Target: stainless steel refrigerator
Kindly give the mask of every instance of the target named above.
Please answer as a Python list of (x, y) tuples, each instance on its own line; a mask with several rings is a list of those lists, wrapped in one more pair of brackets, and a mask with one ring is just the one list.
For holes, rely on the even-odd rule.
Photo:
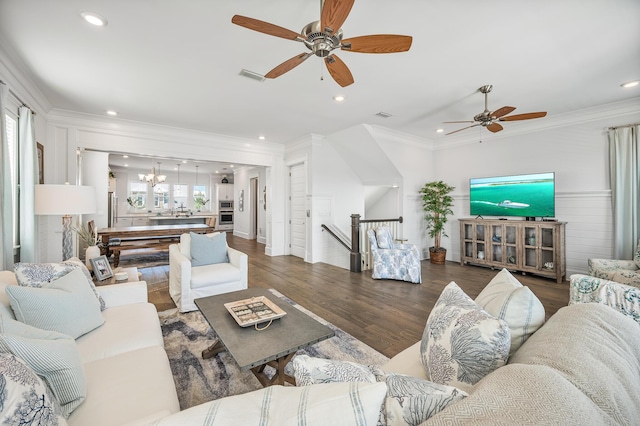
[(108, 192), (108, 218), (107, 227), (115, 227), (118, 217), (118, 209), (117, 211), (118, 203), (118, 198), (114, 192)]

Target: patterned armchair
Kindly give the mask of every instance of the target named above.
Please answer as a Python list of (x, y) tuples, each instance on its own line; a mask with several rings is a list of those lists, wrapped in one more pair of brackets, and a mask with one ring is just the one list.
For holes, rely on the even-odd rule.
[(415, 245), (407, 244), (394, 244), (391, 232), (388, 227), (380, 227), (375, 230), (368, 230), (367, 234), (370, 240), (373, 263), (372, 279), (389, 279), (406, 281), (419, 284), (421, 283), (421, 264), (420, 251)]
[(599, 259), (588, 259), (589, 271), (589, 275), (599, 278), (629, 285), (640, 288), (640, 241), (639, 243), (633, 260)]
[(585, 275), (579, 274), (573, 274), (570, 278), (570, 292), (569, 305), (581, 303), (599, 303), (604, 304), (613, 308), (625, 315), (635, 320), (640, 326), (640, 289), (629, 285)]

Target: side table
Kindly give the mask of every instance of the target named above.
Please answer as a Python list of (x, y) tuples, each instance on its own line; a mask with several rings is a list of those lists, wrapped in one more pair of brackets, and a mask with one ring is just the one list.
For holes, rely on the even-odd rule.
[[(93, 278), (94, 284), (98, 286), (114, 284), (122, 283), (127, 282), (135, 282), (140, 281), (140, 277), (141, 275), (138, 271), (137, 267), (125, 267), (127, 268), (118, 267), (113, 270), (113, 276), (107, 279), (100, 281), (96, 280), (95, 275)], [(127, 280), (116, 281), (115, 277), (116, 273), (127, 272)]]

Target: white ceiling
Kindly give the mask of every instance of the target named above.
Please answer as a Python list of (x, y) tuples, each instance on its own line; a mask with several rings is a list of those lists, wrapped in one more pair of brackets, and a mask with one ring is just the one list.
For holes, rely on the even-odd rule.
[[(234, 13), (260, 19), (297, 32), (309, 22), (319, 19), (320, 0), (252, 0), (232, 1), (210, 0), (1, 0), (0, 5), (0, 45), (39, 86), (53, 108), (103, 115), (108, 108), (119, 112), (119, 119), (154, 123), (252, 139), (264, 134), (269, 142), (284, 143), (311, 133), (326, 135), (363, 123), (378, 125), (431, 140), (450, 140), (455, 137), (434, 133), (440, 127), (447, 132), (460, 128), (461, 124), (441, 124), (451, 120), (469, 120), (484, 109), (484, 100), (477, 88), (488, 83), (495, 86), (489, 96), (490, 111), (506, 105), (518, 107), (514, 114), (548, 110), (548, 117), (633, 98), (640, 99), (640, 89), (621, 89), (622, 82), (640, 79), (640, 0), (562, 0), (550, 1), (496, 0), (405, 0), (401, 1), (357, 0), (342, 28), (346, 37), (384, 33), (413, 35), (410, 52), (378, 55), (336, 51), (354, 75), (355, 83), (343, 89), (331, 79), (320, 58), (312, 57), (280, 78), (259, 82), (238, 75), (243, 68), (262, 74), (306, 49), (303, 44), (259, 33), (230, 23)], [(99, 29), (84, 22), (78, 14), (84, 10), (97, 12), (108, 19), (108, 26)], [(525, 122), (504, 123), (505, 133)], [(340, 105), (331, 99), (338, 93), (347, 97)], [(389, 119), (375, 116), (380, 112), (390, 113)]]

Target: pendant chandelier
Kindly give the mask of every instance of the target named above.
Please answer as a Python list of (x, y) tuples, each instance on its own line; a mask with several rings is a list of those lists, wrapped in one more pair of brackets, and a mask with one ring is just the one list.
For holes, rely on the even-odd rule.
[(166, 175), (160, 175), (160, 162), (158, 162), (158, 170), (156, 175), (156, 168), (152, 166), (151, 173), (147, 174), (138, 174), (139, 180), (144, 181), (151, 184), (152, 188), (156, 186), (159, 183), (163, 183), (166, 179)]

